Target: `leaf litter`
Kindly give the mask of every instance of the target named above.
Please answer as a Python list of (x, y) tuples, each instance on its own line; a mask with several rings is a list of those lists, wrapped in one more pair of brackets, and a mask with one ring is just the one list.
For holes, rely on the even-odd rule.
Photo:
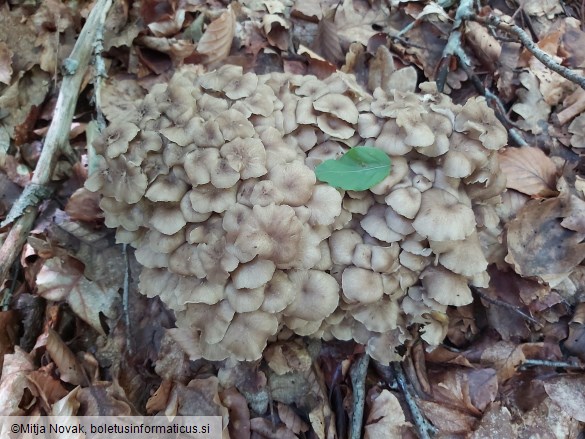
[[(190, 360), (167, 331), (174, 319), (157, 298), (148, 299), (136, 293), (139, 268), (130, 252), (130, 278), (124, 286), (125, 263), (122, 251), (104, 231), (99, 200), (82, 188), (82, 182), (61, 178), (62, 187), (44, 207), (21, 258), (21, 267), (3, 280), (0, 319), (0, 415), (41, 413), (72, 416), (85, 406), (85, 414), (218, 414), (231, 438), (336, 437), (334, 432), (347, 431), (354, 395), (347, 372), (362, 352), (354, 343), (326, 342), (315, 346), (300, 339), (275, 342), (260, 361), (249, 364)], [(509, 123), (522, 129), (531, 146), (509, 147), (500, 157), (501, 172), (506, 176), (508, 192), (493, 224), (479, 238), (490, 245), (490, 285), (476, 288), (474, 304), (446, 310), (449, 321), (445, 342), (433, 351), (424, 350), (424, 341), (405, 346), (409, 353), (405, 368), (420, 410), (441, 434), (462, 437), (530, 437), (536, 433), (556, 438), (577, 438), (584, 422), (583, 385), (585, 353), (584, 205), (579, 152), (585, 138), (582, 91), (515, 46), (496, 32), (470, 21), (462, 44), (472, 61), (472, 69), (510, 109)], [(115, 0), (115, 12), (107, 18), (105, 37), (109, 67), (104, 106), (107, 117), (124, 114), (124, 99), (134, 100), (170, 77), (171, 69), (194, 62), (203, 74), (207, 65), (237, 64), (249, 71), (292, 71), (325, 77), (338, 68), (355, 74), (361, 83), (408, 91), (425, 80), (436, 80), (455, 9), (443, 9), (435, 3), (346, 1), (243, 2), (226, 7), (217, 2), (173, 2), (145, 0), (138, 9)], [(90, 7), (48, 3), (36, 8), (7, 2), (0, 13), (0, 153), (2, 220), (33, 173), (25, 158), (30, 142), (40, 142), (48, 121), (41, 114), (51, 114), (61, 77), (58, 66), (70, 50)], [(579, 14), (554, 2), (524, 2), (519, 10), (488, 1), (481, 14), (496, 10), (510, 17), (522, 13), (540, 47), (561, 63), (577, 68), (584, 66), (579, 41), (585, 40)], [(415, 438), (416, 424), (403, 392), (396, 391), (391, 382), (371, 367), (367, 375), (363, 438)], [(71, 147), (85, 160), (84, 124), (91, 119), (93, 85), (88, 83), (75, 115), (82, 124), (71, 127)], [(455, 59), (450, 59), (446, 82), (454, 100), (462, 104), (477, 92)], [(129, 310), (122, 305), (122, 292), (129, 289)], [(412, 28), (399, 38), (394, 37), (409, 24)], [(0, 243), (5, 239), (9, 227), (0, 230)], [(299, 44), (310, 49), (294, 53)], [(37, 322), (24, 329), (22, 321)], [(551, 152), (562, 151), (562, 160)]]

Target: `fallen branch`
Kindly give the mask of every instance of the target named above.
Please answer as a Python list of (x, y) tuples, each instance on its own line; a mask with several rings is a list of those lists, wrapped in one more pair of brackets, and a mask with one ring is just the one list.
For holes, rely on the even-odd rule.
[[(36, 192), (36, 199), (32, 200), (21, 198), (16, 202), (8, 216), (13, 219), (14, 224), (8, 234), (5, 241), (0, 249), (0, 284), (5, 280), (12, 265), (19, 255), (37, 216), (40, 203), (50, 181), (58, 158), (68, 146), (69, 133), (80, 88), (92, 54), (94, 41), (100, 18), (111, 6), (112, 0), (98, 0), (89, 15), (69, 58), (65, 60), (63, 67), (64, 75), (51, 124), (48, 130), (40, 157), (31, 180), (31, 184), (38, 188), (42, 188), (40, 197)], [(14, 209), (20, 210), (19, 215), (11, 214)], [(24, 190), (23, 194), (31, 191)]]
[(469, 17), (478, 22), (490, 26), (494, 26), (510, 34), (515, 34), (530, 53), (541, 62), (550, 69), (572, 82), (585, 89), (585, 77), (574, 71), (561, 65), (549, 54), (538, 47), (538, 46), (524, 30), (517, 25), (504, 22), (501, 18), (494, 15), (490, 15), (486, 17), (473, 16)]
[(365, 401), (365, 382), (370, 358), (368, 354), (366, 353), (354, 364), (350, 372), (353, 391), (353, 411), (351, 419), (350, 433), (349, 438), (352, 439), (358, 439), (362, 437), (361, 433), (362, 429), (363, 417)]

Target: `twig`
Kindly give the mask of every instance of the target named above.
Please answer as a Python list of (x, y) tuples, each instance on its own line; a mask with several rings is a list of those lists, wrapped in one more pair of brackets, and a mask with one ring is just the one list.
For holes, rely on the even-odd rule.
[[(89, 15), (70, 56), (64, 64), (64, 75), (51, 124), (48, 130), (40, 157), (30, 183), (45, 188), (51, 180), (56, 161), (67, 145), (73, 115), (82, 81), (90, 59), (98, 23), (102, 14), (110, 8), (112, 0), (98, 0)], [(36, 218), (41, 200), (34, 203), (27, 202), (23, 214), (16, 219), (0, 250), (0, 284), (6, 279), (11, 266), (18, 257)], [(22, 209), (22, 201), (20, 200), (12, 207)]]
[(525, 359), (517, 368), (523, 370), (532, 367), (538, 367), (538, 366), (554, 368), (559, 368), (577, 370), (584, 370), (585, 366), (566, 362), (551, 361), (547, 360), (529, 359)]
[(479, 16), (468, 17), (483, 24), (494, 26), (508, 33), (515, 34), (530, 53), (541, 62), (550, 69), (572, 82), (585, 89), (585, 77), (574, 71), (561, 65), (549, 54), (538, 47), (524, 30), (515, 24), (510, 24), (503, 21), (498, 17), (494, 15), (490, 15), (486, 17), (477, 17)]
[(365, 382), (370, 356), (366, 353), (355, 363), (351, 369), (350, 374), (353, 391), (353, 411), (351, 419), (350, 434), (349, 439), (359, 439), (363, 436), (361, 435), (365, 400)]
[(131, 326), (129, 308), (129, 293), (130, 271), (130, 267), (127, 249), (127, 245), (125, 242), (122, 246), (122, 250), (125, 266), (123, 285), (123, 308), (126, 330), (126, 347), (130, 356), (134, 355), (133, 354), (133, 345), (131, 335)]
[(508, 309), (517, 314), (523, 318), (538, 326), (542, 326), (542, 324), (532, 317), (524, 312), (516, 306), (501, 300), (492, 298), (475, 287), (471, 287), (472, 291), (476, 292), (480, 297), (488, 302), (501, 307)]

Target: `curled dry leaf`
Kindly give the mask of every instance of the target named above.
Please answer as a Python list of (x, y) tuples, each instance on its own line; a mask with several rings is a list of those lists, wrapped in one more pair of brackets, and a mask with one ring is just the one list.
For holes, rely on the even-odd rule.
[(88, 379), (84, 371), (82, 366), (77, 359), (75, 355), (63, 341), (59, 335), (53, 330), (49, 328), (46, 341), (46, 349), (50, 356), (57, 366), (59, 371), (61, 380), (74, 385), (88, 385)]
[(201, 54), (206, 55), (205, 64), (212, 64), (226, 58), (229, 54), (234, 36), (235, 32), (236, 16), (230, 5), (228, 9), (217, 19), (210, 23), (199, 42), (197, 46), (197, 51)]
[(101, 325), (99, 314), (102, 313), (111, 318), (115, 317), (117, 305), (120, 299), (116, 289), (105, 287), (98, 281), (93, 282), (87, 279), (81, 270), (76, 267), (76, 261), (72, 259), (63, 259), (56, 257), (46, 261), (37, 277), (38, 294), (46, 299), (56, 301), (65, 300), (79, 317), (91, 325), (94, 329), (103, 334), (104, 330)]
[(544, 197), (557, 195), (556, 186), (557, 173), (555, 164), (550, 158), (545, 155), (543, 151), (535, 147), (521, 147), (519, 148), (507, 148), (499, 153), (501, 170), (506, 176), (506, 187), (526, 194), (535, 197)]
[(581, 243), (583, 239), (583, 234), (571, 231), (560, 225), (559, 218), (563, 218), (562, 209), (562, 202), (558, 197), (542, 201), (534, 200), (527, 203), (519, 213), (517, 217), (508, 223), (507, 238), (508, 253), (505, 260), (512, 265), (517, 273), (523, 276), (536, 276), (554, 286), (564, 279), (585, 257), (585, 244)]

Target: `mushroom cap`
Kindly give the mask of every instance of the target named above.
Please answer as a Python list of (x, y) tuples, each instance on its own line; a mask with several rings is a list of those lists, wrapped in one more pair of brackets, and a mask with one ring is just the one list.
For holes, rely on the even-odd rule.
[(232, 283), (228, 283), (226, 286), (225, 293), (226, 298), (234, 310), (239, 313), (257, 311), (264, 301), (264, 288), (263, 286), (252, 289), (243, 288), (239, 289)]
[(326, 113), (324, 113), (317, 116), (317, 124), (320, 129), (325, 133), (336, 139), (348, 139), (354, 135), (355, 131), (353, 126), (341, 119)]
[(462, 276), (454, 273), (441, 267), (428, 266), (420, 275), (423, 285), (429, 297), (444, 305), (459, 306), (463, 306), (472, 303), (473, 299), (471, 292), (467, 284), (467, 280)]
[(325, 113), (330, 113), (342, 120), (349, 123), (356, 124), (358, 120), (359, 113), (355, 105), (351, 99), (345, 95), (332, 93), (322, 96), (313, 102), (313, 108), (318, 111)]
[(283, 311), (287, 306), (291, 304), (295, 297), (295, 286), (284, 271), (277, 269), (273, 276), (264, 287), (264, 300), (261, 307), (263, 311), (274, 314)]
[(256, 259), (245, 264), (241, 264), (232, 274), (232, 279), (234, 287), (238, 289), (252, 289), (261, 287), (271, 279), (276, 269), (274, 262), (267, 260)]
[(419, 190), (413, 187), (407, 187), (403, 188), (398, 188), (394, 190), (388, 195), (385, 198), (385, 202), (398, 214), (409, 219), (414, 219), (420, 208), (422, 198), (421, 193)]
[(181, 212), (180, 208), (177, 206), (166, 206), (156, 206), (152, 213), (149, 224), (156, 230), (167, 235), (172, 235), (176, 233), (186, 225), (186, 221)]
[(362, 237), (354, 230), (350, 229), (341, 229), (343, 230), (334, 231), (329, 238), (329, 247), (332, 261), (334, 264), (345, 265), (351, 264), (352, 256), (357, 245), (363, 243)]
[(268, 174), (268, 178), (273, 182), (276, 188), (283, 196), (283, 203), (293, 207), (302, 205), (306, 203), (310, 200), (316, 181), (316, 177), (314, 172), (300, 161), (295, 161), (290, 163), (278, 164), (271, 168)]
[(306, 203), (306, 205), (310, 211), (309, 224), (314, 225), (324, 225), (328, 226), (334, 223), (335, 219), (341, 214), (341, 210), (342, 196), (338, 190), (330, 186), (322, 184), (314, 186), (311, 197)]
[(389, 227), (386, 221), (385, 216), (386, 208), (382, 205), (376, 204), (371, 207), (366, 215), (360, 222), (361, 227), (371, 236), (381, 241), (388, 242), (388, 243), (400, 241), (403, 237), (403, 235), (395, 231)]
[(293, 285), (296, 294), (294, 301), (284, 309), (283, 314), (287, 316), (294, 317), (309, 321), (319, 321), (330, 315), (337, 307), (339, 300), (339, 286), (334, 277), (324, 272), (313, 270), (294, 270), (289, 272), (288, 276)]
[(412, 224), (417, 233), (430, 239), (436, 241), (440, 241), (461, 240), (473, 233), (476, 224), (474, 214), (471, 208), (459, 202), (457, 198), (449, 193), (441, 189), (432, 188), (422, 193), (421, 204), (420, 210)]
[(471, 235), (460, 241), (445, 241), (441, 242), (429, 241), (430, 246), (438, 257), (439, 263), (448, 269), (456, 273), (463, 275), (467, 277), (471, 277), (487, 270), (488, 263), (483, 253), (479, 238), (475, 231)]
[(260, 177), (267, 173), (266, 164), (266, 152), (262, 143), (258, 138), (251, 138), (243, 139), (237, 138), (232, 141), (227, 143), (220, 148), (221, 156), (226, 158), (227, 162), (234, 170), (238, 172), (241, 179), (248, 179), (254, 177)]
[(398, 303), (386, 296), (373, 303), (363, 304), (351, 310), (350, 313), (354, 318), (365, 326), (368, 330), (383, 333), (396, 328), (398, 324), (400, 309)]
[(360, 303), (364, 304), (373, 303), (380, 299), (383, 294), (383, 286), (381, 274), (366, 269), (350, 266), (345, 269), (342, 274), (342, 293), (345, 300), (349, 303)]

